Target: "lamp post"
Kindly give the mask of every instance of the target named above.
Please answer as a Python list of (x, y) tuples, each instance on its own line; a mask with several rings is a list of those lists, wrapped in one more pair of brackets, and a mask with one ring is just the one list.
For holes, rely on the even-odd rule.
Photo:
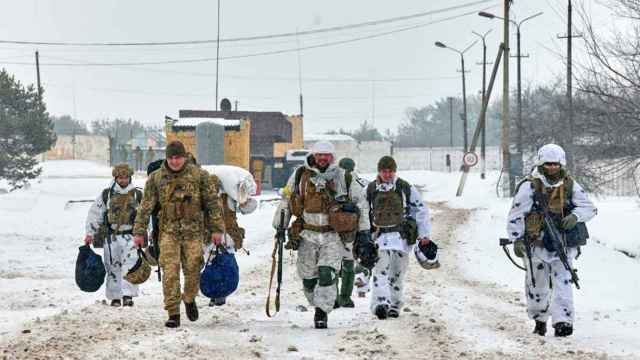
[[(474, 31), (472, 31), (473, 34), (481, 38), (483, 46), (483, 57), (482, 64), (483, 68), (482, 89), (482, 100), (483, 106), (485, 106), (486, 98), (486, 65), (488, 64), (486, 60), (487, 49), (486, 42), (486, 36), (493, 30), (489, 30), (483, 34), (480, 34)], [(482, 118), (483, 124), (481, 136), (481, 179), (485, 179), (486, 163), (486, 112)]]
[(466, 93), (466, 85), (465, 70), (464, 53), (467, 51), (477, 43), (477, 40), (461, 51), (454, 48), (448, 46), (441, 42), (435, 42), (435, 46), (451, 50), (459, 54), (461, 59), (462, 86), (463, 108), (463, 120), (464, 152), (466, 153), (468, 150), (468, 139), (467, 132), (468, 120), (467, 116)]
[[(520, 29), (522, 24), (527, 21), (539, 16), (543, 14), (543, 12), (539, 12), (521, 20), (519, 23), (512, 20), (508, 21), (517, 27), (517, 56), (516, 54), (517, 61), (517, 111), (518, 115), (517, 120), (517, 126), (518, 130), (516, 147), (520, 157), (521, 163), (523, 158), (522, 139), (523, 132), (522, 119), (522, 100), (521, 77), (521, 60), (523, 56), (521, 54), (521, 33)], [(504, 18), (487, 12), (479, 12), (477, 15), (491, 19), (497, 18), (498, 19), (505, 20)]]

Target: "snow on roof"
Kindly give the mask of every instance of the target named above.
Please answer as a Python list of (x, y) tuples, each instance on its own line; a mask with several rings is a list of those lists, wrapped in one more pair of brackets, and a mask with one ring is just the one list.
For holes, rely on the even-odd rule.
[(176, 120), (173, 124), (174, 127), (195, 127), (200, 124), (206, 123), (210, 123), (227, 127), (236, 126), (240, 126), (240, 120), (232, 120), (220, 118), (205, 118), (192, 117), (188, 118), (180, 118)]
[(340, 134), (304, 134), (304, 142), (330, 141), (334, 142), (336, 141), (349, 142), (355, 142), (356, 140), (352, 137), (348, 135)]

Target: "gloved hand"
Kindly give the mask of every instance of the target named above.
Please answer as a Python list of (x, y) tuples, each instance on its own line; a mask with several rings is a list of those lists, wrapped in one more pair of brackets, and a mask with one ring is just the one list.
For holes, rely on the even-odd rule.
[(378, 250), (377, 246), (372, 239), (370, 231), (357, 231), (356, 238), (353, 247), (354, 258), (359, 261), (361, 265), (370, 270), (374, 267), (378, 259)]
[(513, 246), (513, 250), (515, 255), (520, 258), (524, 258), (526, 253), (526, 245), (524, 241), (525, 240), (519, 239), (514, 241)]
[(575, 227), (578, 221), (577, 216), (573, 214), (570, 214), (562, 219), (561, 224), (563, 229), (566, 230), (570, 230)]
[(93, 241), (93, 236), (89, 235), (86, 235), (84, 239), (85, 246), (86, 245), (90, 245)]
[(144, 243), (144, 236), (140, 235), (138, 235), (134, 237), (134, 244), (139, 247), (143, 245)]

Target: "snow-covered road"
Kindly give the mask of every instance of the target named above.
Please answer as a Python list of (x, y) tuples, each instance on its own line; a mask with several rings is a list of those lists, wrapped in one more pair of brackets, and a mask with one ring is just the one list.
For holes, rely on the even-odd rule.
[(569, 339), (543, 338), (530, 334), (533, 325), (526, 317), (521, 288), (523, 273), (507, 262), (497, 244), (497, 237), (504, 233), (504, 214), (508, 203), (492, 196), (489, 180), (484, 184), (472, 179), (468, 186), (465, 202), (452, 197), (456, 175), (421, 172), (401, 174), (416, 183), (425, 185), (425, 197), (430, 201), (434, 226), (433, 238), (440, 244), (442, 268), (426, 272), (412, 259), (406, 285), (406, 308), (399, 319), (379, 321), (368, 312), (368, 299), (355, 298), (356, 309), (338, 309), (330, 314), (328, 331), (320, 331), (312, 328), (312, 309), (303, 313), (298, 305), (306, 305), (295, 270), (295, 253), (287, 253), (281, 313), (271, 320), (264, 315), (273, 233), (270, 223), (275, 204), (266, 203), (254, 214), (240, 218), (241, 225), (247, 228), (247, 245), (252, 255), (238, 254), (241, 271), (241, 286), (224, 307), (206, 308), (207, 299), (199, 297), (201, 319), (193, 324), (185, 319), (179, 330), (165, 329), (160, 286), (154, 276), (145, 284), (134, 308), (112, 308), (102, 303), (103, 293), (88, 294), (78, 291), (73, 281), (73, 270), (77, 247), (81, 241), (87, 206), (81, 204), (63, 211), (66, 199), (94, 198), (109, 179), (79, 179), (73, 171), (73, 179), (49, 178), (27, 190), (0, 196), (0, 358), (107, 359), (154, 358), (158, 359), (193, 358), (269, 358), (456, 359), (460, 358), (573, 359), (640, 358), (638, 282), (634, 277), (640, 264), (611, 249), (601, 232), (592, 234), (602, 245), (591, 243), (578, 263), (584, 289), (576, 292), (577, 311), (576, 334)]

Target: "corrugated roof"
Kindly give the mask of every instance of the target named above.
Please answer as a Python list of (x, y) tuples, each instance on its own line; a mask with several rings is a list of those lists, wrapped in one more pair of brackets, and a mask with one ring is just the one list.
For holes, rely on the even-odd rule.
[(188, 118), (181, 118), (174, 122), (173, 127), (195, 127), (200, 124), (205, 123), (210, 123), (223, 126), (228, 127), (240, 126), (240, 120), (232, 120), (220, 118)]

